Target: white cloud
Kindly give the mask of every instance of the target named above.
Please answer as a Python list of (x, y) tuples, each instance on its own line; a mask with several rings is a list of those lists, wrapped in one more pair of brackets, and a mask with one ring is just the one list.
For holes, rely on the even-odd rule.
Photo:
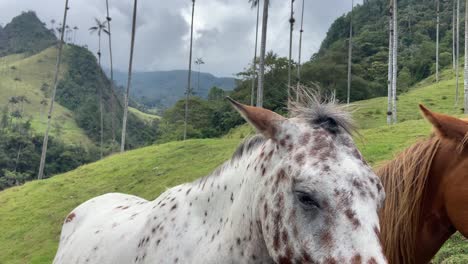
[[(248, 0), (198, 0), (195, 7), (194, 40), (193, 57), (203, 57), (205, 64), (201, 70), (221, 76), (230, 76), (242, 70), (252, 60), (255, 34), (256, 9), (252, 9)], [(192, 1), (172, 0), (170, 1), (139, 1), (134, 63), (136, 70), (145, 71), (154, 70), (187, 69), (191, 8)], [(350, 1), (336, 0), (317, 1), (305, 0), (303, 47), (303, 61), (307, 60), (318, 48), (332, 22), (350, 9)], [(109, 0), (112, 21), (114, 60), (116, 69), (126, 71), (128, 63), (133, 0)], [(96, 35), (90, 35), (87, 29), (93, 25), (94, 17), (105, 19), (105, 1), (85, 0), (70, 0), (68, 25), (80, 27), (76, 37), (79, 44), (88, 46), (91, 51), (96, 52), (98, 44)], [(61, 20), (64, 4), (64, 0), (17, 0), (13, 5), (11, 0), (0, 0), (0, 22), (4, 25), (21, 12), (29, 10), (36, 11), (40, 19), (50, 25), (50, 19)], [(290, 1), (271, 0), (268, 28), (267, 49), (272, 50), (282, 56), (288, 56), (289, 38), (289, 21)], [(294, 47), (293, 57), (297, 59), (297, 49), (299, 34), (301, 0), (295, 0), (296, 20), (293, 43)], [(107, 38), (103, 42), (103, 65), (108, 66)]]

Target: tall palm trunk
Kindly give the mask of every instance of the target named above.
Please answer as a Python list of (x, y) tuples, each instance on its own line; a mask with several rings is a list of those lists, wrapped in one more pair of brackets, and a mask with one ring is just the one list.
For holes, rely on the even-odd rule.
[(186, 95), (185, 106), (184, 130), (184, 141), (186, 140), (187, 136), (187, 125), (188, 119), (189, 103), (189, 99), (191, 91), (191, 78), (192, 58), (192, 54), (193, 34), (193, 28), (194, 14), (195, 0), (192, 0), (192, 9), (191, 26), (190, 43), (189, 58), (188, 75), (188, 79)]
[(265, 64), (266, 43), (267, 31), (268, 14), (269, 0), (264, 0), (262, 20), (262, 32), (260, 49), (259, 72), (258, 82), (257, 95), (257, 107), (263, 107), (264, 82)]
[(301, 77), (301, 57), (302, 43), (303, 27), (304, 9), (305, 4), (304, 6), (305, 1), (303, 0), (302, 3), (302, 8), (301, 13), (302, 11), (301, 18), (301, 24), (299, 42), (298, 60), (297, 71), (297, 77), (296, 96), (296, 101), (299, 101), (299, 93)]
[(398, 50), (398, 29), (397, 10), (398, 8), (397, 3), (398, 5), (397, 0), (393, 0), (393, 30), (394, 36), (393, 34), (392, 61), (392, 115), (393, 123), (397, 123), (397, 76), (398, 70), (397, 66)]
[(255, 41), (254, 52), (254, 56), (252, 64), (252, 72), (253, 74), (251, 88), (251, 106), (254, 106), (255, 90), (255, 84), (257, 77), (258, 76), (256, 67), (257, 53), (258, 32), (259, 20), (259, 14), (260, 4), (261, 3), (257, 2), (256, 26)]
[(436, 21), (437, 19), (436, 26), (436, 81), (438, 84), (439, 80), (439, 35), (440, 17), (440, 7), (439, 0), (436, 0), (436, 8), (437, 16)]
[(52, 119), (52, 115), (54, 107), (54, 103), (58, 81), (58, 76), (60, 69), (62, 54), (65, 28), (67, 15), (69, 7), (68, 6), (68, 0), (65, 0), (64, 16), (63, 17), (62, 28), (60, 37), (60, 41), (58, 47), (58, 54), (57, 59), (54, 76), (54, 87), (52, 91), (50, 106), (48, 114), (48, 120), (46, 129), (44, 137), (41, 156), (39, 170), (38, 175), (38, 179), (42, 179), (44, 175), (44, 171), (46, 155), (48, 142), (48, 136), (50, 129)]
[(352, 77), (351, 75), (352, 61), (352, 48), (353, 42), (352, 44), (353, 26), (353, 14), (354, 0), (352, 0), (352, 6), (350, 14), (350, 21), (349, 36), (348, 59), (348, 66), (347, 92), (347, 104), (351, 103), (350, 102), (351, 81)]
[(125, 101), (124, 108), (123, 123), (122, 127), (121, 146), (120, 151), (124, 153), (125, 147), (126, 130), (127, 120), (128, 110), (129, 92), (131, 83), (132, 71), (133, 54), (134, 48), (135, 35), (136, 27), (135, 29), (136, 24), (137, 8), (137, 0), (134, 0), (132, 26), (130, 54), (128, 73), (127, 87), (124, 100)]
[(465, 37), (464, 66), (464, 113), (468, 115), (468, 1), (465, 1)]
[(456, 75), (456, 89), (455, 102), (455, 106), (459, 105), (458, 104), (459, 96), (459, 43), (459, 38), (460, 32), (459, 34), (460, 16), (460, 4), (459, 0), (457, 0), (456, 28), (456, 63), (455, 67)]
[[(100, 87), (98, 88), (99, 92), (99, 97), (100, 117), (100, 157), (102, 160), (103, 154), (103, 94), (102, 87)], [(99, 31), (98, 35), (99, 41), (98, 56), (99, 74), (101, 73), (101, 34)]]
[(197, 91), (200, 91), (200, 74), (201, 68), (200, 70), (201, 66), (199, 64), (198, 66), (197, 81)]
[[(107, 19), (108, 35), (109, 50), (110, 62), (110, 87), (113, 95), (114, 89), (113, 68), (113, 61), (112, 46), (111, 25), (111, 18), (109, 12), (109, 7), (108, 0), (106, 0)], [(115, 126), (115, 100), (114, 96), (111, 95), (111, 121), (112, 141), (114, 142), (116, 141)]]
[(455, 70), (456, 64), (456, 24), (456, 9), (455, 0), (453, 0), (452, 15), (452, 64), (453, 70)]
[(393, 29), (393, 0), (391, 0), (389, 4), (389, 45), (388, 52), (389, 50), (388, 61), (388, 84), (387, 111), (387, 123), (389, 126), (392, 122), (392, 101), (393, 103), (392, 96), (392, 90), (393, 66), (392, 59), (393, 61), (393, 34), (394, 36)]
[(295, 23), (294, 16), (294, 0), (291, 0), (291, 6), (289, 24), (290, 22), (290, 35), (289, 48), (288, 67), (288, 83), (287, 92), (288, 96), (287, 100), (288, 104), (288, 108), (290, 106), (291, 94), (291, 75), (292, 55), (292, 45), (293, 33), (294, 21)]

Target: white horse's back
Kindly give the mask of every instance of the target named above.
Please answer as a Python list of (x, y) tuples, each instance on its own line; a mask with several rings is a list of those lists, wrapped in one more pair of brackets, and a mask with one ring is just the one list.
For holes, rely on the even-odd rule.
[[(152, 203), (135, 196), (117, 193), (110, 193), (91, 199), (77, 207), (69, 214), (65, 220), (62, 230), (59, 248), (56, 256), (54, 260), (54, 264), (69, 263), (132, 263), (135, 255), (129, 252), (135, 252), (138, 244), (138, 229), (135, 227), (143, 227)], [(101, 254), (105, 252), (108, 254)]]

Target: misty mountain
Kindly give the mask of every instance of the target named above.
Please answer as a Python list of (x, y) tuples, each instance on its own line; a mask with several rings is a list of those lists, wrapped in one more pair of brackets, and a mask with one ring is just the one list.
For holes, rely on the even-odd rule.
[[(132, 76), (131, 96), (138, 101), (148, 106), (158, 106), (167, 107), (172, 105), (184, 97), (187, 86), (188, 70), (173, 70), (171, 71), (137, 72), (134, 72)], [(192, 71), (192, 83), (193, 94), (206, 99), (210, 89), (215, 86), (224, 90), (233, 90), (236, 84), (236, 79), (228, 77), (217, 77), (209, 73), (205, 73), (201, 72), (198, 77), (198, 71)], [(114, 76), (117, 85), (126, 87), (127, 79), (127, 73), (115, 71)]]

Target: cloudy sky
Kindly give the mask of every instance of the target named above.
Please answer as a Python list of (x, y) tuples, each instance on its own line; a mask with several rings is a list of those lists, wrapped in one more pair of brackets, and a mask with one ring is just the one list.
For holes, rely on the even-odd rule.
[[(202, 66), (202, 71), (212, 73), (218, 76), (232, 76), (245, 68), (252, 59), (255, 36), (256, 10), (252, 9), (247, 0), (197, 0), (195, 10), (193, 58), (202, 57), (206, 64)], [(140, 1), (138, 5), (138, 15), (134, 62), (135, 69), (141, 71), (187, 69), (190, 31), (191, 0), (172, 0), (166, 1), (152, 0)], [(303, 61), (309, 59), (312, 54), (317, 51), (331, 23), (338, 17), (349, 11), (351, 7), (351, 0), (305, 0), (303, 44)], [(126, 71), (128, 63), (133, 0), (109, 0), (112, 29), (115, 67), (119, 70)], [(86, 45), (95, 52), (98, 46), (97, 35), (89, 35), (88, 28), (93, 26), (94, 18), (105, 19), (105, 0), (69, 0), (70, 9), (67, 24), (78, 27), (76, 42), (81, 45)], [(0, 22), (3, 26), (22, 11), (34, 10), (42, 21), (46, 22), (50, 28), (50, 19), (61, 20), (64, 4), (64, 0), (0, 0)], [(273, 50), (281, 56), (287, 56), (289, 43), (289, 23), (290, 1), (282, 0), (272, 0), (269, 15), (267, 43), (267, 50)], [(293, 44), (294, 48), (293, 57), (296, 61), (302, 0), (295, 0), (296, 21)], [(104, 67), (108, 65), (108, 52), (106, 48), (102, 51)], [(102, 44), (107, 47), (107, 39)], [(363, 1), (355, 0), (355, 4)]]

